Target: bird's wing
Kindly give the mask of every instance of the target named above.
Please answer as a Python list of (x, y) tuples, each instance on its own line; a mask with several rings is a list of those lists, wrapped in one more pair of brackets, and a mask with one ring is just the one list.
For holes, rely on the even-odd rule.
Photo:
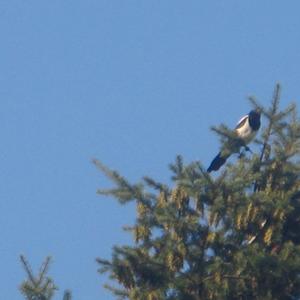
[(244, 126), (247, 121), (247, 120), (249, 116), (247, 115), (246, 115), (242, 117), (237, 124), (235, 128), (236, 129), (238, 129)]

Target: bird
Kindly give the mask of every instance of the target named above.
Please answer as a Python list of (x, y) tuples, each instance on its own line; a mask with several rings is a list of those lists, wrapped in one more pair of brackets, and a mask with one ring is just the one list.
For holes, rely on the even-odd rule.
[[(243, 116), (238, 122), (235, 128), (235, 132), (239, 141), (239, 147), (244, 146), (247, 151), (251, 151), (247, 145), (253, 140), (259, 129), (261, 124), (260, 120), (261, 114), (260, 109), (255, 109), (250, 111), (247, 115)], [(233, 152), (225, 148), (223, 148), (212, 161), (210, 165), (207, 170), (207, 172), (215, 171), (219, 170), (221, 166), (225, 164), (225, 163), (228, 158)]]

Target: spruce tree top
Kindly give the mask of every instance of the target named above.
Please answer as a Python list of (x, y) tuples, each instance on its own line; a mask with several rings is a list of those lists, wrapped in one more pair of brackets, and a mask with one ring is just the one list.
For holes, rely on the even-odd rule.
[[(103, 173), (113, 181), (116, 186), (107, 190), (99, 190), (100, 194), (114, 196), (122, 205), (135, 200), (137, 211), (135, 226), (124, 228), (133, 234), (134, 245), (114, 246), (111, 260), (97, 259), (100, 266), (100, 272), (107, 272), (115, 284), (105, 286), (113, 292), (117, 299), (148, 300), (163, 300), (180, 299), (184, 300), (227, 299), (300, 299), (300, 182), (299, 178), (300, 128), (295, 105), (279, 111), (280, 86), (276, 85), (270, 108), (262, 107), (251, 97), (252, 108), (261, 110), (263, 124), (256, 139), (257, 151), (235, 155), (232, 163), (227, 163), (218, 174), (211, 176), (198, 161), (185, 165), (180, 155), (171, 166), (173, 186), (168, 186), (145, 176), (141, 183), (131, 184), (117, 172), (112, 171), (95, 159), (95, 163)], [(224, 148), (234, 145), (235, 135), (224, 125), (212, 128), (219, 135)]]

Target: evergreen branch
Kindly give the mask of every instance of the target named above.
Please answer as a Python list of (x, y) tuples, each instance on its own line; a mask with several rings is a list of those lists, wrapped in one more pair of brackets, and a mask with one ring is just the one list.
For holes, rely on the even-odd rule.
[(122, 176), (117, 172), (111, 170), (105, 166), (99, 161), (93, 158), (93, 162), (97, 168), (101, 170), (104, 174), (106, 176), (114, 182), (117, 186), (116, 188), (108, 189), (98, 189), (96, 193), (103, 195), (109, 195), (113, 196), (117, 198), (121, 204), (125, 204), (129, 201), (135, 199), (141, 201), (146, 201), (146, 196), (143, 191), (144, 187), (142, 183), (138, 184), (132, 185)]
[[(220, 274), (220, 279), (226, 279), (241, 280), (245, 280), (250, 281), (251, 279), (252, 278), (248, 276), (232, 275)], [(202, 281), (202, 282), (211, 281), (209, 280), (214, 280), (215, 278), (215, 276), (213, 275), (212, 275), (205, 277)]]
[(71, 300), (72, 298), (72, 294), (70, 290), (66, 290), (64, 293), (63, 300)]
[(26, 256), (20, 255), (20, 259), (27, 274), (30, 280), (33, 285), (33, 286), (37, 286), (37, 283), (35, 279), (32, 271), (30, 266), (25, 257)]
[(143, 179), (147, 185), (161, 192), (163, 191), (168, 192), (168, 187), (166, 185), (156, 181), (153, 179), (147, 176), (144, 176)]
[(98, 160), (97, 159), (93, 159), (92, 161), (100, 171), (102, 171), (106, 177), (107, 176), (109, 178), (119, 186), (124, 187), (125, 187), (129, 190), (133, 189), (132, 188), (132, 187), (124, 177), (123, 177), (116, 171), (111, 170), (108, 168)]
[(127, 299), (129, 295), (127, 291), (125, 290), (118, 289), (107, 284), (103, 284), (104, 288), (110, 291), (117, 296), (121, 298), (118, 299)]
[[(274, 123), (276, 114), (277, 113), (280, 97), (280, 93), (281, 89), (279, 84), (276, 84), (275, 89), (273, 95), (272, 102), (272, 106), (270, 112), (270, 114), (267, 114), (269, 121), (268, 128), (267, 126), (266, 133), (264, 138), (263, 147), (260, 156), (259, 161), (262, 162), (265, 155), (266, 151), (268, 147), (269, 141)], [(257, 181), (256, 181), (254, 185), (254, 192), (256, 192), (258, 188)]]
[(249, 96), (248, 99), (251, 103), (254, 108), (254, 109), (258, 110), (262, 110), (261, 109), (262, 106), (258, 104), (258, 103), (255, 97), (253, 96)]
[(279, 104), (281, 89), (281, 87), (279, 83), (276, 83), (274, 92), (272, 100), (273, 114), (274, 116), (276, 112), (277, 112)]
[(112, 263), (109, 261), (104, 259), (98, 258), (96, 258), (96, 262), (102, 266), (98, 269), (98, 272), (101, 274), (107, 272), (107, 271), (112, 269)]
[(45, 281), (44, 286), (43, 284), (42, 289), (45, 293), (49, 293), (51, 295), (53, 294), (53, 290), (57, 289), (56, 288), (53, 283), (52, 279), (50, 278), (46, 278)]
[(225, 137), (232, 140), (233, 139), (237, 139), (237, 135), (235, 131), (228, 128), (226, 125), (222, 124), (221, 125), (217, 127), (212, 125), (211, 130), (215, 132), (223, 138)]
[(28, 277), (28, 279), (23, 282), (20, 288), (21, 293), (29, 300), (49, 300), (54, 296), (54, 292), (57, 288), (50, 277), (46, 277), (46, 273), (47, 273), (51, 258), (47, 257), (45, 261), (40, 268), (40, 271), (37, 277), (33, 274), (29, 264), (23, 255), (21, 255), (20, 258)]
[(41, 283), (44, 278), (44, 275), (48, 272), (49, 266), (51, 259), (52, 258), (48, 256), (45, 261), (42, 265), (40, 269), (38, 282), (38, 286)]
[(105, 259), (97, 258), (96, 259), (97, 264), (98, 263), (109, 267), (112, 266), (111, 262)]
[(118, 199), (121, 204), (125, 204), (129, 201), (134, 199), (134, 195), (133, 192), (126, 189), (118, 188), (114, 188), (116, 189), (99, 189), (97, 190), (97, 194), (107, 196), (112, 196)]
[(209, 183), (209, 186), (214, 186), (214, 181), (213, 181), (211, 176), (209, 174), (205, 168), (203, 168), (199, 163), (199, 166), (198, 167), (203, 177), (206, 181), (207, 182)]
[(174, 179), (175, 180), (176, 180), (182, 177), (183, 171), (183, 159), (181, 155), (177, 155), (174, 164), (169, 164), (169, 169), (177, 176), (173, 177)]
[(274, 94), (273, 103), (270, 119), (269, 117), (269, 124), (266, 130), (265, 138), (264, 141), (262, 151), (260, 157), (260, 161), (262, 161), (270, 138), (274, 122), (274, 116), (276, 115), (277, 109), (278, 103), (277, 105), (277, 100), (279, 96), (279, 91), (280, 90), (276, 89)]

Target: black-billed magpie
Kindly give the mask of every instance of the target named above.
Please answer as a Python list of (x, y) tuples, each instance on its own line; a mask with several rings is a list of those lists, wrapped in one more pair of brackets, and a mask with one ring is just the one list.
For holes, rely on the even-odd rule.
[[(246, 150), (250, 149), (246, 146), (255, 136), (260, 127), (260, 118), (261, 114), (259, 109), (255, 110), (251, 110), (250, 113), (242, 117), (235, 128), (235, 132), (237, 136), (241, 141), (241, 146), (245, 146)], [(227, 159), (232, 153), (226, 149), (222, 149), (218, 154), (213, 160), (207, 170), (207, 172), (216, 171), (225, 163)]]

